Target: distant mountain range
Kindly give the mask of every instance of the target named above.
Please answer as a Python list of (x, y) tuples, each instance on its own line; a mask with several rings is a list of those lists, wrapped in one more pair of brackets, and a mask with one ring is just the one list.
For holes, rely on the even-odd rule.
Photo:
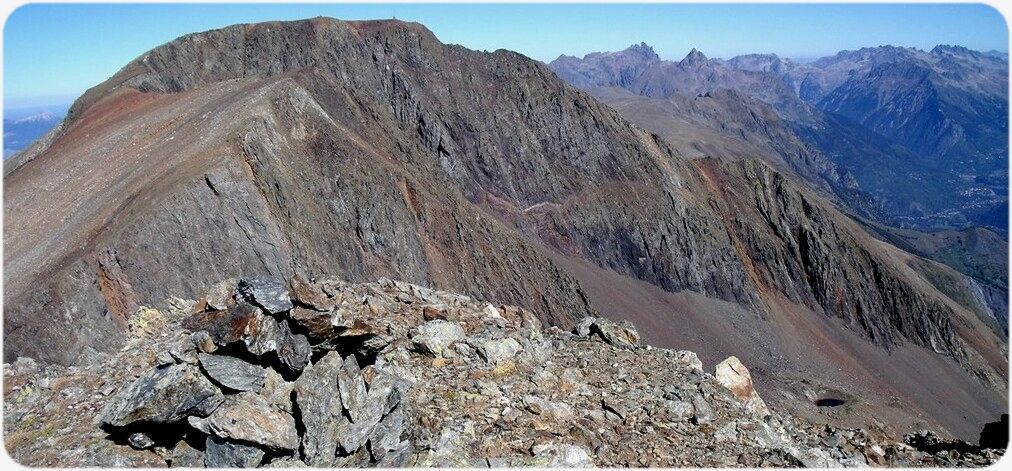
[(45, 111), (16, 119), (3, 119), (3, 155), (5, 159), (19, 152), (30, 145), (48, 132), (62, 120), (62, 116), (50, 111)]
[[(647, 45), (642, 43), (618, 52), (593, 53), (580, 58), (564, 55), (549, 64), (562, 78), (603, 98), (619, 96), (600, 88), (618, 88), (649, 99), (670, 99), (680, 96), (694, 97), (729, 88), (772, 107), (796, 136), (823, 157), (812, 159), (812, 169), (803, 170), (804, 158), (793, 166), (796, 173), (823, 186), (827, 158), (835, 166), (833, 174), (852, 175), (857, 187), (869, 194), (884, 216), (877, 219), (894, 225), (919, 228), (989, 226), (1007, 234), (1008, 156), (1008, 54), (974, 51), (958, 46), (938, 46), (929, 51), (889, 46), (847, 51), (802, 64), (771, 54), (742, 55), (728, 60), (710, 59), (694, 48), (682, 61), (664, 61)], [(665, 135), (662, 122), (648, 123), (638, 114), (644, 107), (635, 105), (622, 113), (630, 120)], [(710, 124), (719, 128), (732, 116), (714, 116)], [(859, 198), (855, 212), (867, 214), (866, 199)], [(751, 104), (752, 115), (765, 116), (761, 108)], [(845, 194), (836, 195), (850, 207), (856, 206)]]

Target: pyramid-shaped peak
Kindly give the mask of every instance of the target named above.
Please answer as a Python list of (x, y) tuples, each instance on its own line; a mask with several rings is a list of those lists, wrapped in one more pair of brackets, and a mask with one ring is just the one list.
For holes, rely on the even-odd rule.
[(682, 61), (682, 63), (687, 63), (691, 64), (696, 63), (700, 63), (708, 61), (707, 57), (703, 53), (699, 51), (695, 48), (692, 48), (688, 54)]

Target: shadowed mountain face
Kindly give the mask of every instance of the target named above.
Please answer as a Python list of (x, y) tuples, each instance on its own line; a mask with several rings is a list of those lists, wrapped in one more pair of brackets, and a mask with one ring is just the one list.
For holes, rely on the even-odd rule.
[[(654, 54), (643, 54), (644, 44), (622, 52), (591, 54), (582, 59), (564, 56), (549, 64), (561, 76), (581, 87), (617, 86), (646, 97), (693, 96), (723, 88), (732, 89), (771, 105), (801, 137), (855, 177), (862, 190), (869, 192), (890, 215), (893, 223), (916, 227), (988, 225), (1007, 232), (1007, 221), (994, 216), (1007, 206), (1008, 178), (1008, 134), (1007, 57), (941, 45), (929, 52), (888, 46), (844, 52), (802, 65), (767, 53), (735, 57), (727, 61), (708, 59), (695, 50), (680, 62), (662, 61)], [(624, 77), (620, 82), (613, 79), (615, 73)], [(608, 60), (610, 67), (596, 66)]]
[[(912, 256), (875, 239), (821, 197), (768, 164), (753, 159), (687, 158), (660, 138), (632, 126), (615, 111), (559, 79), (548, 67), (507, 50), (487, 54), (442, 44), (422, 26), (394, 21), (346, 22), (320, 18), (306, 21), (242, 25), (186, 36), (148, 52), (78, 99), (58, 132), (5, 169), (5, 354), (73, 364), (82, 349), (116, 350), (124, 324), (140, 305), (156, 305), (172, 293), (201, 292), (218, 280), (261, 272), (284, 278), (332, 273), (355, 282), (390, 277), (527, 307), (547, 322), (568, 328), (574, 319), (597, 309), (610, 316), (641, 314), (633, 286), (645, 285), (666, 293), (690, 293), (698, 302), (693, 311), (669, 310), (650, 316), (668, 331), (703, 313), (701, 329), (731, 322), (720, 314), (734, 311), (743, 321), (710, 347), (714, 356), (747, 344), (771, 379), (789, 371), (869, 397), (868, 419), (887, 407), (900, 424), (926, 419), (960, 434), (975, 433), (1002, 408), (1005, 368), (999, 338), (971, 311), (931, 284), (923, 272), (948, 269), (936, 264), (919, 271), (907, 264)], [(913, 363), (941, 365), (937, 377), (877, 380), (868, 375), (887, 351), (901, 352)], [(601, 297), (601, 279), (620, 295), (633, 308), (617, 311)], [(936, 400), (937, 381), (968, 392), (951, 403)], [(658, 344), (678, 341), (678, 332), (654, 339)], [(753, 325), (771, 333), (755, 340)], [(824, 365), (797, 363), (817, 356)]]

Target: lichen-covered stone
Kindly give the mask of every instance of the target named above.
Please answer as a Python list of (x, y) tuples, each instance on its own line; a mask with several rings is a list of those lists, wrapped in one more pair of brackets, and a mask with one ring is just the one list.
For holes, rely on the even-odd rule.
[(247, 392), (243, 392), (235, 395), (228, 396), (222, 405), (206, 418), (191, 417), (189, 424), (202, 432), (228, 440), (257, 444), (271, 450), (296, 450), (299, 445), (299, 437), (294, 418), (289, 414), (276, 408), (261, 395)]
[(261, 276), (262, 277), (244, 278), (239, 280), (237, 284), (237, 293), (243, 297), (247, 302), (254, 304), (264, 309), (273, 314), (277, 314), (291, 310), (293, 305), (286, 287), (283, 281), (271, 277)]
[(225, 387), (237, 391), (246, 391), (259, 392), (264, 386), (264, 382), (268, 372), (262, 367), (251, 364), (239, 358), (221, 355), (212, 355), (201, 353), (198, 358), (201, 367), (208, 377)]
[(329, 352), (316, 363), (306, 368), (294, 385), (295, 401), (300, 411), (305, 429), (301, 440), (307, 465), (318, 467), (329, 467), (334, 465), (338, 444), (339, 424), (347, 420), (343, 415), (343, 407), (338, 379), (344, 362), (338, 352)]
[(208, 436), (206, 440), (204, 462), (205, 466), (209, 468), (250, 468), (258, 466), (266, 453), (263, 450), (256, 447), (230, 442), (214, 436)]
[(173, 364), (168, 366), (152, 368), (128, 385), (119, 390), (110, 398), (97, 419), (102, 425), (120, 427), (137, 422), (170, 423), (181, 421), (189, 416), (206, 416), (222, 402), (223, 398), (217, 388), (193, 366), (184, 364)]

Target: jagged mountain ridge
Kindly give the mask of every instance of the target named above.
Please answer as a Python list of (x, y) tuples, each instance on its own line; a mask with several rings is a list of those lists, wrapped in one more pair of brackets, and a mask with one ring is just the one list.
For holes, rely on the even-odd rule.
[(839, 319), (876, 344), (888, 347), (911, 342), (952, 356), (974, 371), (1002, 370), (1001, 358), (986, 341), (967, 343), (962, 327), (973, 317), (926, 282), (826, 202), (764, 164), (753, 161), (687, 160), (658, 138), (629, 125), (616, 112), (559, 80), (544, 66), (507, 50), (486, 54), (441, 44), (422, 26), (393, 21), (355, 22), (316, 20), (236, 26), (187, 36), (147, 53), (78, 100), (52, 143), (5, 177), (6, 356), (27, 355), (70, 364), (79, 348), (115, 349), (124, 324), (140, 304), (155, 304), (175, 292), (194, 292), (219, 279), (256, 271), (277, 275), (337, 273), (351, 281), (389, 276), (529, 307), (549, 323), (566, 324), (592, 309), (581, 286), (548, 253), (562, 253), (671, 291), (688, 290), (747, 306), (760, 316), (775, 316), (783, 299)]
[[(644, 44), (623, 51), (580, 58), (563, 56), (549, 64), (562, 76), (582, 86), (620, 86), (643, 96), (668, 97), (676, 94), (695, 95), (722, 88), (731, 88), (770, 104), (798, 133), (845, 169), (852, 171), (863, 189), (873, 195), (901, 223), (916, 227), (990, 225), (1004, 232), (1006, 227), (990, 213), (1004, 204), (1007, 191), (1007, 59), (951, 46), (939, 46), (929, 52), (888, 46), (847, 51), (803, 65), (771, 54), (752, 54), (725, 60), (708, 59), (696, 50), (680, 61), (662, 61), (655, 53), (643, 54)], [(613, 69), (628, 76), (619, 85), (606, 72)], [(922, 181), (931, 181), (937, 191), (924, 192)], [(865, 149), (869, 140), (884, 141), (872, 150)], [(608, 64), (611, 68), (589, 64)]]

